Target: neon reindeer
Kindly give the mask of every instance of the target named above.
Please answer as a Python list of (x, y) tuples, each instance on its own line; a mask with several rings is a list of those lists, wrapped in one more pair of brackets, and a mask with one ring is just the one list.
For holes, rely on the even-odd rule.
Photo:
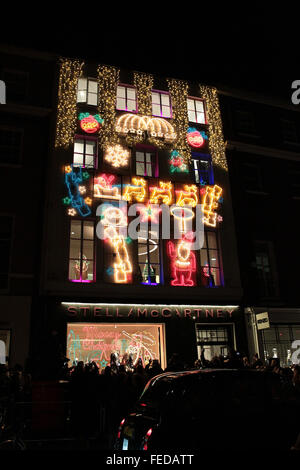
[(177, 191), (175, 192), (180, 194), (177, 198), (176, 205), (181, 207), (186, 206), (195, 207), (198, 203), (197, 189), (196, 185), (184, 185), (184, 190)]
[(135, 177), (132, 179), (133, 185), (127, 185), (124, 192), (123, 199), (131, 203), (133, 199), (134, 199), (139, 202), (143, 202), (146, 196), (146, 181), (142, 178), (135, 178)]
[(172, 203), (172, 183), (170, 182), (164, 182), (160, 181), (159, 184), (160, 187), (154, 186), (156, 187), (150, 187), (150, 203), (159, 204), (160, 202), (164, 204), (169, 205)]

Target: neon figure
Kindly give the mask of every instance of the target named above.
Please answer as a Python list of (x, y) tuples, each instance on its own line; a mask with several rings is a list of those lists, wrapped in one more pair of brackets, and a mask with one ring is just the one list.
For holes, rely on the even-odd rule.
[(127, 225), (127, 219), (121, 209), (114, 207), (108, 207), (103, 214), (103, 220), (100, 222), (105, 226), (104, 231), (105, 237), (109, 240), (115, 251), (116, 257), (114, 264), (114, 278), (116, 283), (127, 283), (132, 272), (132, 266), (129, 257), (124, 236), (119, 234), (118, 228)]
[(75, 172), (73, 168), (68, 172), (65, 173), (65, 183), (68, 189), (69, 196), (72, 207), (77, 210), (79, 214), (83, 217), (85, 217), (91, 214), (91, 210), (81, 195), (82, 187), (78, 185), (80, 185), (83, 181), (82, 167), (78, 167), (79, 171)]
[(160, 181), (159, 184), (160, 187), (150, 187), (150, 203), (154, 203), (157, 204), (161, 201), (163, 204), (170, 205), (172, 202), (172, 183), (170, 182), (164, 182)]
[(102, 174), (97, 178), (95, 179), (94, 190), (94, 196), (98, 198), (118, 199), (122, 198), (121, 197), (118, 186), (113, 186), (113, 182), (115, 181), (115, 175), (112, 175)]
[(203, 200), (204, 224), (215, 227), (217, 219), (217, 213), (213, 211), (218, 207), (218, 202), (222, 193), (222, 188), (217, 185), (212, 186), (206, 186), (206, 190), (204, 195)]
[(142, 178), (134, 178), (132, 179), (133, 185), (127, 185), (124, 192), (123, 199), (131, 203), (133, 199), (135, 199), (139, 202), (143, 202), (145, 198), (146, 194), (146, 181)]
[(193, 273), (196, 271), (196, 261), (195, 254), (191, 250), (192, 240), (188, 233), (182, 237), (182, 239), (177, 243), (176, 247), (174, 242), (169, 241), (167, 247), (168, 254), (172, 261), (172, 273), (173, 279), (171, 282), (171, 286), (194, 286), (195, 282), (192, 278)]
[(195, 185), (184, 185), (184, 190), (177, 191), (175, 192), (180, 194), (179, 195), (176, 202), (176, 205), (181, 207), (186, 206), (196, 207), (197, 203), (198, 205), (197, 186)]

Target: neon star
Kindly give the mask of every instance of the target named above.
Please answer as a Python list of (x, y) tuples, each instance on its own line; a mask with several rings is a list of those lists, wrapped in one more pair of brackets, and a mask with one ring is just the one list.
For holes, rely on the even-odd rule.
[(68, 215), (73, 216), (74, 216), (78, 213), (77, 212), (74, 208), (72, 208), (68, 210)]
[(146, 222), (150, 220), (155, 223), (158, 223), (158, 215), (161, 211), (161, 209), (159, 208), (154, 207), (153, 205), (148, 203), (145, 207), (144, 205), (140, 212), (142, 216), (141, 220), (142, 222)]
[(78, 187), (80, 194), (85, 194), (86, 192), (86, 187), (84, 186), (78, 186)]
[(92, 205), (92, 199), (88, 197), (86, 198), (84, 199), (86, 200), (84, 200), (87, 205)]
[(100, 361), (100, 364), (101, 368), (105, 368), (108, 363), (109, 362), (103, 359)]
[(64, 199), (63, 197), (63, 202), (65, 205), (69, 205), (71, 203), (71, 199), (69, 197), (65, 197)]

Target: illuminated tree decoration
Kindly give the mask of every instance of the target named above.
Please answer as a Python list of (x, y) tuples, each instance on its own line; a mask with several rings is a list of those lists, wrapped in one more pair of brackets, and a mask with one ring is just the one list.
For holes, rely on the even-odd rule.
[(198, 190), (196, 185), (184, 185), (184, 189), (176, 191), (177, 198), (176, 201), (176, 205), (181, 207), (186, 206), (195, 207), (198, 203)]
[(60, 66), (57, 115), (56, 130), (55, 147), (57, 148), (61, 147), (66, 148), (73, 144), (74, 134), (76, 130), (77, 120), (77, 86), (78, 80), (82, 74), (84, 63), (77, 60), (65, 59), (61, 59)]
[(217, 215), (218, 215), (215, 211), (218, 207), (219, 203), (219, 199), (222, 193), (222, 188), (217, 185), (212, 186), (206, 186), (205, 193), (202, 200), (204, 217), (204, 224), (210, 226), (215, 227), (217, 220)]
[(176, 172), (183, 173), (188, 173), (189, 171), (188, 166), (185, 162), (184, 157), (176, 150), (171, 151), (171, 156), (169, 161), (171, 174), (172, 173)]
[(202, 97), (205, 101), (208, 121), (209, 135), (209, 147), (212, 158), (213, 165), (217, 165), (227, 171), (228, 167), (226, 157), (221, 115), (217, 89), (210, 87), (200, 85), (200, 92)]
[[(81, 167), (80, 167), (65, 173), (65, 183), (67, 187), (68, 191), (68, 198), (63, 199), (64, 204), (67, 204), (68, 200), (72, 208), (68, 210), (68, 215), (75, 216), (78, 212), (80, 216), (85, 217), (91, 214), (91, 210), (89, 206), (92, 202), (90, 198), (83, 199), (82, 194), (86, 192), (85, 186), (82, 186), (83, 180), (87, 178), (85, 178)], [(83, 172), (87, 173), (88, 178), (89, 176), (87, 172)], [(88, 205), (87, 200), (89, 203)]]
[(196, 270), (196, 260), (195, 255), (191, 249), (191, 245), (193, 240), (193, 236), (188, 233), (182, 237), (182, 239), (177, 242), (168, 241), (167, 246), (167, 251), (171, 261), (171, 271), (173, 279), (171, 281), (171, 286), (195, 286), (195, 279), (193, 279), (193, 274)]
[(114, 250), (116, 256), (113, 264), (114, 274), (114, 281), (117, 283), (128, 283), (131, 279), (132, 267), (126, 245), (126, 241), (123, 235), (119, 233), (120, 227), (125, 227), (127, 224), (127, 217), (120, 208), (111, 206), (105, 209), (101, 222), (104, 226), (104, 233), (105, 237), (110, 243)]
[(171, 205), (173, 200), (172, 192), (173, 188), (173, 186), (171, 182), (164, 182), (160, 181), (159, 183), (159, 187), (156, 186), (148, 188), (150, 189), (150, 197), (149, 202), (152, 203), (156, 204), (163, 203), (161, 204)]
[(104, 121), (99, 114), (93, 115), (89, 113), (80, 113), (79, 116), (80, 125), (81, 129), (87, 133), (96, 133), (102, 126)]
[(133, 184), (126, 185), (125, 190), (123, 195), (123, 199), (131, 203), (134, 199), (139, 202), (143, 202), (146, 196), (146, 180), (142, 178), (139, 178), (135, 177), (131, 179)]
[(104, 157), (104, 159), (114, 167), (118, 168), (128, 166), (130, 156), (130, 152), (122, 146), (118, 144), (114, 146), (107, 147)]
[(205, 142), (208, 138), (204, 131), (200, 131), (195, 128), (188, 128), (187, 137), (187, 141), (190, 146), (194, 148), (200, 148), (204, 146)]
[(121, 199), (121, 196), (120, 191), (118, 186), (112, 184), (115, 182), (116, 176), (114, 175), (105, 174), (101, 174), (99, 177), (95, 178), (94, 185), (94, 197), (100, 198), (115, 199)]

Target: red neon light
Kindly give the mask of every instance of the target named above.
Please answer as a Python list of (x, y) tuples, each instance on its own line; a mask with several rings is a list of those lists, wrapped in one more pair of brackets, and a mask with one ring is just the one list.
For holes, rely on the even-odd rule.
[(117, 438), (119, 439), (121, 437), (121, 433), (122, 427), (125, 421), (125, 417), (121, 422), (118, 429), (118, 433)]
[(171, 282), (171, 286), (194, 286), (196, 282), (192, 278), (193, 274), (196, 270), (196, 261), (195, 254), (191, 250), (191, 242), (184, 237), (177, 243), (176, 247), (174, 242), (168, 241), (167, 248), (168, 254), (171, 259), (171, 268), (173, 280), (172, 278)]
[(94, 117), (90, 115), (91, 116), (85, 117), (80, 121), (80, 126), (82, 130), (88, 133), (93, 133), (97, 132), (100, 128), (100, 124)]
[(192, 131), (194, 132), (189, 132), (187, 135), (187, 140), (189, 145), (195, 148), (199, 148), (203, 146), (205, 142), (204, 138), (203, 137), (199, 131)]

